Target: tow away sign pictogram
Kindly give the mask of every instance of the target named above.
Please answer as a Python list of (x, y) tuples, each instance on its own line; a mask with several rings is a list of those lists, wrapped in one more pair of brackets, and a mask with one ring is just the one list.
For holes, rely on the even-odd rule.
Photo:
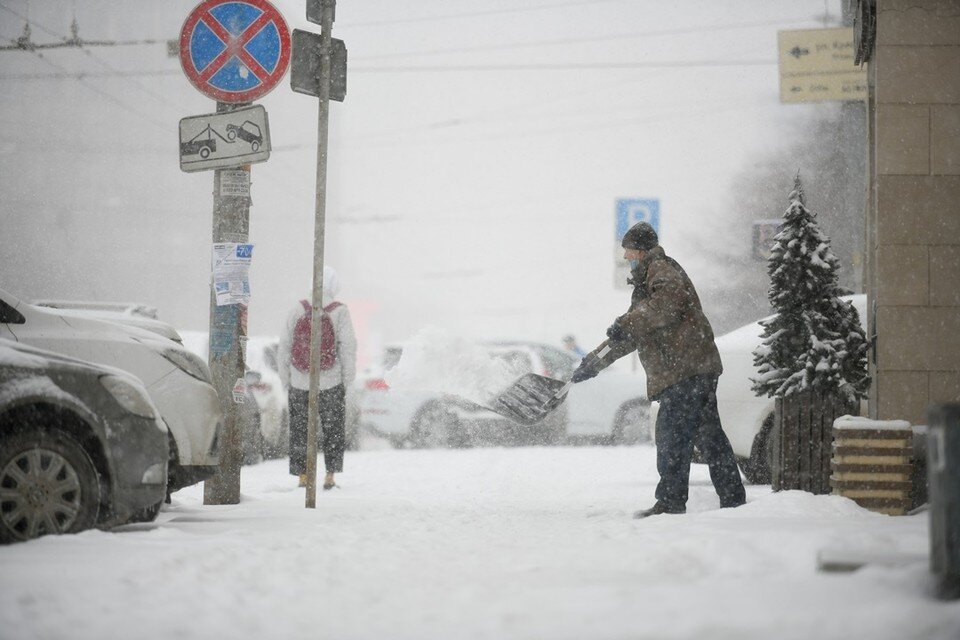
[(230, 167), (266, 161), (270, 155), (269, 125), (266, 110), (260, 104), (249, 107), (226, 112), (187, 117), (180, 120), (179, 132), (180, 150), (180, 168), (186, 172), (191, 172)]
[(180, 58), (183, 69), (189, 80), (200, 91), (218, 102), (235, 103), (250, 102), (263, 96), (276, 86), (286, 71), (290, 61), (290, 34), (286, 23), (279, 11), (266, 0), (204, 0), (187, 17), (180, 34)]

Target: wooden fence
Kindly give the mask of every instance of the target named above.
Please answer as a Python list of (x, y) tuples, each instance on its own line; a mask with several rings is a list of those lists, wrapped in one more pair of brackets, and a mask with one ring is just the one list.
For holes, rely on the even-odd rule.
[(802, 490), (817, 494), (829, 494), (832, 490), (830, 483), (832, 451), (832, 430), (834, 420), (843, 415), (857, 415), (858, 404), (831, 392), (803, 391), (784, 398), (776, 398), (774, 427), (772, 431), (772, 490)]

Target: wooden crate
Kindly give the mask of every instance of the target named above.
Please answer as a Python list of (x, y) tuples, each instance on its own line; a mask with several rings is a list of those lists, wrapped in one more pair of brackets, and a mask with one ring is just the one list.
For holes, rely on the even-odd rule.
[(857, 413), (858, 405), (844, 396), (829, 392), (804, 391), (775, 401), (775, 422), (773, 432), (772, 487), (775, 491), (786, 490), (803, 490), (818, 494), (831, 494), (830, 480), (832, 452), (831, 448), (833, 423), (840, 416)]
[(830, 482), (834, 494), (850, 498), (865, 508), (878, 512), (893, 515), (904, 515), (910, 508), (912, 457), (912, 431), (907, 423), (900, 421), (882, 422), (851, 418), (845, 418), (836, 421), (833, 431), (833, 459), (831, 463), (832, 473)]

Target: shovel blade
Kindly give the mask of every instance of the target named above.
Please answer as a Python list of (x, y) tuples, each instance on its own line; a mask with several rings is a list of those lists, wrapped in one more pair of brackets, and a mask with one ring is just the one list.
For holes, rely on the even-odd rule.
[(532, 373), (524, 375), (503, 391), (489, 404), (489, 408), (501, 415), (523, 425), (533, 425), (538, 423), (562, 403), (566, 395), (559, 393), (568, 383)]

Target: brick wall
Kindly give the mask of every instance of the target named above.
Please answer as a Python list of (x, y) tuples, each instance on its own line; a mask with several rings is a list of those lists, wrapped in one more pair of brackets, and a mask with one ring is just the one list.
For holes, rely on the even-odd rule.
[(904, 418), (916, 424), (924, 424), (926, 407), (933, 402), (960, 400), (960, 0), (877, 0), (877, 47), (869, 64), (871, 192), (867, 237), (871, 250), (868, 262), (869, 327), (877, 336), (870, 415), (882, 419)]

